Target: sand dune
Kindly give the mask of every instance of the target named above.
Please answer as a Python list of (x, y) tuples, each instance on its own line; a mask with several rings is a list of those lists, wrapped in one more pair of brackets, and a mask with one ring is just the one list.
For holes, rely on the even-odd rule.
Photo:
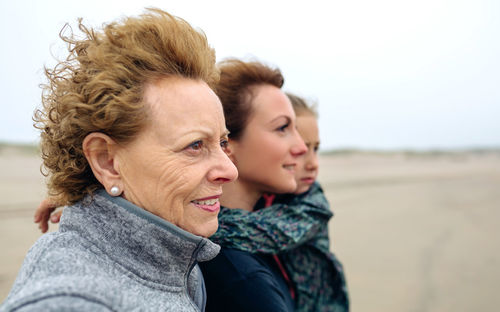
[[(345, 265), (353, 311), (497, 311), (500, 299), (495, 293), (500, 280), (500, 252), (497, 241), (500, 234), (500, 155), (493, 153), (474, 153), (423, 155), (358, 153), (322, 156), (320, 180), (336, 214), (330, 225), (332, 248)], [(44, 194), (44, 183), (39, 171), (40, 159), (32, 154), (4, 148), (0, 150), (0, 243), (2, 254), (0, 261), (0, 301), (6, 297), (24, 257), (28, 249), (41, 234), (32, 222), (32, 213)]]

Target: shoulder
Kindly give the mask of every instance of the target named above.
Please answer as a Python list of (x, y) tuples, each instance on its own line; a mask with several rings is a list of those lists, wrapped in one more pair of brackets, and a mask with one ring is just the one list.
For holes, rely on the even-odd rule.
[(18, 278), (27, 278), (34, 279), (41, 278), (45, 276), (50, 277), (69, 274), (72, 275), (76, 274), (79, 275), (78, 269), (89, 270), (95, 266), (99, 266), (100, 254), (99, 250), (89, 242), (72, 232), (55, 232), (42, 236), (30, 249), (25, 258)]
[[(26, 311), (30, 309), (39, 310), (39, 305), (51, 305), (55, 302), (63, 302), (74, 300), (81, 303), (86, 302), (97, 304), (102, 298), (93, 295), (96, 289), (103, 289), (102, 278), (108, 274), (100, 256), (93, 252), (94, 247), (77, 236), (71, 233), (54, 232), (43, 236), (35, 243), (26, 256), (15, 282), (6, 301), (6, 305), (25, 307)], [(84, 290), (81, 285), (88, 285)]]
[(13, 304), (7, 304), (2, 307), (2, 311), (17, 311), (21, 312), (50, 311), (88, 311), (105, 312), (112, 311), (113, 309), (98, 301), (80, 296), (62, 295), (53, 295), (51, 296), (43, 296), (31, 298), (27, 300), (20, 301)]

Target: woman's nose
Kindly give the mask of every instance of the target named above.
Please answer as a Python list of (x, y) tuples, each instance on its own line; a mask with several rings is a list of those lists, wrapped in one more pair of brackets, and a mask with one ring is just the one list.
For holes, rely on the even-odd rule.
[(292, 155), (297, 156), (303, 155), (304, 154), (307, 152), (307, 147), (304, 142), (302, 138), (296, 129), (294, 129), (294, 142), (291, 151)]
[(214, 160), (216, 162), (215, 166), (211, 171), (209, 175), (209, 180), (215, 183), (219, 183), (221, 184), (231, 182), (237, 179), (238, 175), (238, 172), (236, 167), (226, 154), (224, 151), (220, 150)]

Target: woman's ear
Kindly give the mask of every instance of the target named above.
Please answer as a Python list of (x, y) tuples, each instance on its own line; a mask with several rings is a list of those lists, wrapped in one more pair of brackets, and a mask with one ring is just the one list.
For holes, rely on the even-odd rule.
[(97, 132), (94, 132), (87, 135), (84, 140), (82, 145), (85, 156), (92, 170), (94, 175), (110, 195), (115, 196), (120, 195), (123, 190), (121, 177), (116, 167), (116, 153), (117, 145), (115, 141), (105, 134)]

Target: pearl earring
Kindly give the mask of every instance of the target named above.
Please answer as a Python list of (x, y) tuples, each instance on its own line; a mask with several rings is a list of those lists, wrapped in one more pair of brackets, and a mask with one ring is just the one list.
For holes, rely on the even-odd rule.
[(120, 190), (119, 187), (115, 186), (112, 186), (110, 190), (111, 195), (116, 196), (118, 196), (120, 194)]

